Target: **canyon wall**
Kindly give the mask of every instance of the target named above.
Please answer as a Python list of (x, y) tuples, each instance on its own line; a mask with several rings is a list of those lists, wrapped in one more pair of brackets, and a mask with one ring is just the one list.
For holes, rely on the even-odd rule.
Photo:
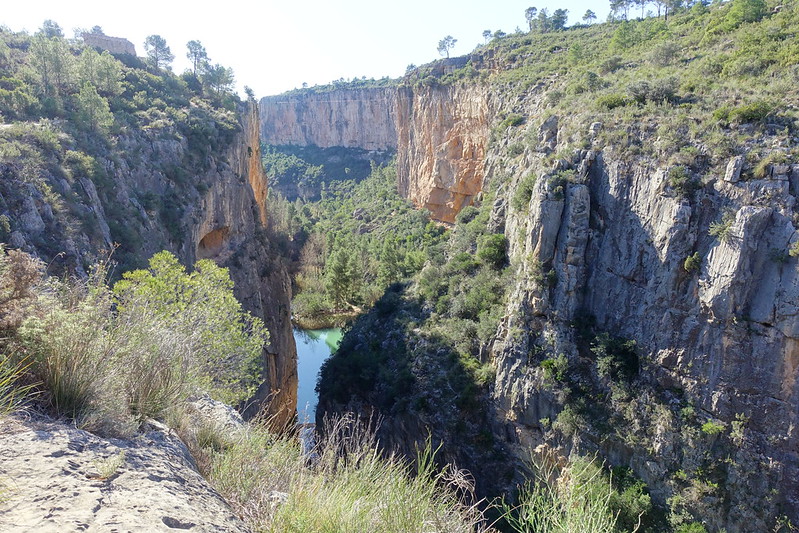
[[(504, 197), (494, 205), (492, 218), (507, 236), (514, 277), (505, 314), (491, 351), (498, 370), (494, 392), (497, 412), (495, 429), (523, 459), (527, 450), (545, 446), (564, 455), (598, 453), (614, 465), (628, 466), (648, 484), (655, 502), (672, 504), (672, 513), (687, 509), (712, 531), (767, 531), (783, 514), (795, 522), (799, 505), (799, 374), (797, 308), (799, 297), (799, 264), (788, 252), (799, 237), (794, 226), (799, 165), (772, 165), (762, 179), (741, 180), (739, 159), (735, 158), (694, 194), (683, 194), (669, 181), (668, 168), (654, 159), (631, 159), (619, 148), (576, 151), (573, 158), (548, 165), (533, 149), (546, 154), (548, 147), (539, 144), (508, 165), (507, 155), (499, 150), (489, 155), (488, 167), (511, 174)], [(602, 335), (633, 342), (635, 388), (608, 367)], [(537, 176), (529, 201), (515, 208), (510, 201), (525, 177)], [(553, 380), (541, 363), (566, 356), (564, 377)], [(538, 138), (562, 138), (556, 117), (538, 132)], [(726, 216), (727, 233), (711, 235), (710, 226)], [(625, 352), (615, 343), (611, 359), (620, 364)]]
[(398, 135), (397, 168), (399, 193), (419, 207), (428, 209), (434, 218), (442, 222), (453, 223), (458, 212), (464, 207), (471, 204), (477, 194), (482, 190), (484, 165), (491, 117), (489, 109), (488, 90), (479, 86), (436, 86), (438, 87), (399, 88), (396, 109)]
[[(119, 263), (113, 275), (129, 269), (145, 267), (148, 257), (164, 249), (174, 252), (186, 266), (206, 257), (229, 269), (236, 296), (248, 311), (264, 319), (270, 336), (265, 352), (266, 379), (248, 411), (251, 415), (266, 400), (279, 421), (290, 420), (296, 405), (296, 353), (290, 321), (290, 280), (268, 236), (266, 199), (267, 183), (260, 160), (259, 118), (256, 104), (247, 103), (231, 116), (226, 142), (197, 135), (189, 139), (174, 126), (132, 130), (114, 139), (114, 144), (94, 155), (95, 166), (86, 165), (69, 174), (56, 165), (36, 178), (44, 185), (34, 186), (14, 163), (0, 165), (0, 202), (11, 230), (5, 241), (13, 247), (38, 255), (49, 264), (51, 273), (60, 271), (84, 277), (91, 265), (114, 249), (111, 257)], [(218, 131), (224, 126), (215, 124), (202, 108), (188, 108), (204, 131)], [(46, 155), (59, 162), (66, 156), (56, 153)], [(35, 131), (47, 125), (29, 125)]]
[(260, 100), (262, 140), (269, 145), (291, 145), (304, 146), (313, 145), (321, 148), (345, 147), (384, 151), (397, 149), (397, 136), (394, 111), (396, 95), (394, 88), (361, 88), (317, 92), (309, 91), (266, 97)]
[(230, 147), (224, 163), (217, 163), (213, 176), (207, 181), (211, 183), (192, 216), (183, 252), (188, 263), (200, 258), (209, 258), (221, 265), (229, 268), (236, 296), (250, 312), (263, 318), (269, 332), (269, 340), (265, 349), (266, 374), (264, 383), (259, 387), (253, 402), (244, 412), (253, 417), (263, 405), (268, 405), (270, 413), (275, 415), (277, 424), (288, 423), (296, 409), (297, 379), (296, 349), (290, 317), (291, 282), (278, 254), (271, 247), (267, 233), (267, 179), (261, 163), (259, 118), (257, 106), (251, 103), (242, 114), (240, 134)]
[[(603, 125), (579, 114), (564, 119), (546, 112), (546, 85), (541, 83), (521, 99), (486, 86), (401, 88), (396, 99), (399, 191), (447, 223), (486, 187), (493, 194), (489, 231), (506, 235), (511, 276), (506, 309), (495, 338), (480, 350), (481, 360), (494, 361), (497, 373), (491, 394), (494, 412), (491, 432), (523, 464), (533, 449), (563, 455), (597, 453), (612, 465), (628, 467), (646, 482), (655, 503), (671, 508), (673, 523), (698, 518), (711, 531), (770, 531), (781, 516), (799, 522), (799, 307), (799, 261), (795, 256), (799, 165), (772, 164), (759, 179), (741, 176), (741, 156), (702, 168), (703, 181), (686, 190), (670, 178), (668, 156), (631, 156), (625, 146), (600, 142)], [(397, 449), (409, 450), (425, 436), (405, 429), (440, 424), (438, 435), (447, 435), (444, 423), (432, 415), (381, 413), (384, 428), (403, 428), (381, 438)], [(399, 332), (379, 314), (370, 319), (381, 323), (371, 329), (390, 332), (383, 346), (432, 346), (425, 336)], [(381, 389), (349, 401), (348, 408), (373, 405)], [(498, 126), (499, 119), (514, 112), (525, 119), (521, 125)], [(546, 369), (562, 358), (563, 371), (556, 379)], [(442, 453), (456, 457), (459, 444), (454, 439)], [(323, 409), (338, 410), (342, 407), (320, 398)], [(655, 141), (643, 132), (642, 145)], [(768, 136), (755, 141), (769, 147)]]
[(308, 92), (267, 97), (261, 100), (262, 139), (268, 144), (304, 146), (313, 145), (324, 148), (335, 146), (397, 152), (398, 190), (418, 207), (428, 209), (436, 220), (452, 223), (461, 208), (471, 203), (482, 188), (484, 158), (488, 139), (490, 114), (487, 90), (477, 86), (437, 86), (363, 89), (345, 89), (326, 92)]

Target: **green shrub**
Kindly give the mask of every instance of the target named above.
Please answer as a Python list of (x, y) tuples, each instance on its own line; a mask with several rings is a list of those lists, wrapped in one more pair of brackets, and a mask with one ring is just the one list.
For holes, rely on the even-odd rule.
[(671, 187), (682, 196), (687, 197), (691, 195), (702, 186), (699, 181), (694, 178), (684, 166), (676, 166), (669, 169), (668, 176), (668, 182), (670, 187)]
[(596, 103), (598, 107), (603, 109), (610, 110), (628, 105), (630, 102), (626, 97), (620, 94), (616, 93), (609, 94), (600, 96), (596, 99)]
[(708, 421), (701, 426), (701, 429), (704, 434), (711, 435), (716, 435), (723, 432), (726, 428), (725, 424), (720, 422)]
[(111, 300), (100, 273), (86, 283), (63, 284), (51, 279), (49, 289), (40, 298), (41, 312), (25, 320), (18, 330), (18, 335), (32, 363), (31, 369), (42, 383), (48, 403), (58, 414), (85, 423), (96, 413), (110, 408), (106, 399), (113, 395), (109, 392), (113, 387), (112, 373), (115, 345), (109, 331), (111, 323)]
[(701, 258), (698, 251), (693, 254), (689, 256), (684, 260), (683, 268), (688, 272), (693, 272), (698, 271), (701, 266)]
[(761, 179), (768, 177), (768, 172), (772, 165), (784, 163), (787, 161), (787, 155), (781, 151), (775, 151), (770, 153), (766, 156), (760, 159), (753, 169), (754, 178)]
[(652, 82), (645, 80), (640, 80), (630, 83), (627, 88), (627, 92), (632, 99), (639, 104), (643, 104), (647, 102), (660, 103), (669, 103), (674, 101), (678, 84), (676, 78), (671, 77), (656, 80)]
[(477, 257), (490, 266), (495, 269), (499, 269), (506, 263), (507, 245), (507, 239), (504, 234), (493, 234), (491, 235), (483, 235), (478, 240)]
[(601, 74), (607, 74), (615, 72), (623, 67), (623, 62), (621, 57), (617, 55), (613, 55), (603, 60), (599, 65), (599, 69)]
[(511, 205), (515, 211), (519, 211), (526, 210), (530, 202), (536, 181), (536, 176), (533, 174), (527, 174), (519, 183), (511, 200)]
[[(121, 280), (114, 285), (114, 293), (120, 317), (125, 319), (129, 314), (136, 317), (152, 313), (164, 327), (174, 332), (176, 341), (182, 337), (191, 349), (192, 361), (187, 364), (199, 369), (204, 384), (214, 396), (229, 403), (235, 403), (248, 399), (261, 382), (262, 348), (267, 339), (267, 333), (261, 320), (244, 311), (232, 292), (233, 284), (226, 270), (209, 260), (197, 261), (194, 272), (188, 273), (170, 252), (161, 252), (151, 257), (148, 269), (126, 272)], [(185, 365), (177, 359), (178, 366)]]
[(654, 65), (661, 68), (669, 65), (675, 60), (678, 53), (680, 52), (681, 48), (679, 44), (673, 41), (668, 41), (658, 45), (650, 52), (649, 57), (650, 62)]
[(674, 531), (676, 533), (707, 533), (707, 529), (701, 523), (695, 522), (687, 524), (683, 524), (677, 527)]
[(456, 222), (459, 224), (466, 224), (472, 221), (479, 214), (479, 210), (473, 206), (467, 206), (460, 211), (456, 217)]
[(525, 149), (523, 144), (519, 142), (511, 144), (508, 148), (507, 152), (509, 156), (514, 157), (521, 155)]
[(541, 362), (541, 368), (543, 369), (545, 378), (549, 381), (555, 381), (562, 382), (565, 378), (566, 372), (568, 369), (568, 360), (564, 354), (559, 354), (555, 359), (546, 359)]
[(599, 375), (616, 381), (621, 380), (631, 380), (639, 371), (639, 361), (637, 351), (637, 345), (635, 341), (611, 336), (607, 333), (601, 333), (594, 339), (591, 350), (597, 358), (597, 370)]
[(758, 100), (751, 103), (734, 108), (729, 111), (729, 120), (733, 122), (757, 122), (763, 120), (772, 113), (774, 109), (774, 105), (767, 101), (763, 100)]
[(501, 128), (505, 129), (509, 127), (515, 127), (524, 124), (525, 120), (525, 116), (515, 113), (510, 113), (500, 124)]
[(717, 238), (720, 242), (725, 243), (731, 239), (732, 235), (732, 227), (736, 217), (735, 211), (730, 210), (725, 210), (722, 214), (721, 220), (710, 224), (708, 234)]
[(7, 242), (10, 237), (11, 233), (11, 229), (10, 220), (7, 215), (3, 214), (4, 215), (0, 215), (0, 243)]

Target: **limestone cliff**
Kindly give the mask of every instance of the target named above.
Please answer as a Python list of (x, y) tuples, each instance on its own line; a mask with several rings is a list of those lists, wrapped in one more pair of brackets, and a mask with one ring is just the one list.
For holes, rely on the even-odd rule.
[[(81, 160), (90, 162), (65, 170), (59, 162), (76, 156), (55, 151), (43, 154), (54, 162), (52, 169), (41, 173), (33, 184), (24, 174), (24, 163), (1, 163), (0, 206), (11, 231), (4, 238), (10, 245), (41, 257), (55, 270), (84, 275), (93, 262), (116, 243), (120, 244), (111, 257), (119, 262), (116, 272), (141, 267), (152, 254), (164, 249), (172, 251), (188, 266), (199, 258), (209, 258), (229, 268), (236, 296), (250, 312), (263, 318), (271, 336), (265, 352), (266, 379), (249, 411), (256, 411), (263, 401), (271, 400), (271, 408), (281, 422), (292, 417), (296, 402), (296, 352), (290, 322), (290, 282), (278, 254), (272, 250), (267, 225), (266, 178), (261, 168), (257, 105), (245, 104), (235, 113), (225, 111), (224, 123), (216, 122), (206, 104), (196, 100), (184, 111), (197, 129), (184, 132), (176, 124), (128, 130), (114, 139), (113, 144)], [(49, 133), (51, 126), (45, 123), (18, 126), (30, 129), (32, 136)]]
[[(515, 279), (492, 353), (498, 369), (495, 390), (498, 429), (518, 452), (543, 444), (586, 453), (599, 452), (613, 464), (629, 466), (648, 484), (656, 501), (682, 502), (713, 531), (766, 531), (782, 513), (795, 520), (799, 502), (799, 474), (797, 316), (799, 265), (787, 252), (799, 236), (794, 225), (799, 165), (772, 165), (763, 179), (739, 181), (737, 173), (717, 174), (693, 196), (673, 188), (666, 169), (653, 160), (626, 158), (623, 150), (608, 148), (597, 151), (576, 151), (573, 158), (547, 167), (540, 155), (529, 152), (509, 165), (500, 148), (488, 156), (493, 172), (510, 171), (515, 176), (503, 201), (495, 203), (493, 217), (507, 234)], [(585, 338), (586, 328), (637, 342), (639, 385), (631, 396), (597, 367), (597, 341)], [(559, 386), (547, 381), (540, 362), (565, 353), (575, 386)], [(575, 390), (597, 390), (574, 422), (572, 409), (555, 431), (549, 426), (569, 404), (575, 405)], [(513, 208), (507, 200), (529, 174), (537, 177), (529, 202)], [(546, 121), (537, 138), (563, 138), (556, 119)], [(727, 213), (727, 235), (711, 235), (708, 227)]]
[(264, 319), (270, 338), (265, 352), (266, 362), (266, 380), (258, 391), (254, 402), (245, 412), (249, 415), (255, 415), (263, 402), (268, 402), (271, 413), (277, 415), (278, 424), (288, 422), (296, 409), (297, 379), (296, 347), (294, 341), (290, 316), (290, 280), (277, 255), (271, 250), (267, 234), (267, 208), (266, 204), (267, 180), (262, 168), (260, 154), (260, 132), (257, 106), (253, 104), (248, 106), (242, 117), (240, 138), (232, 143), (225, 166), (215, 168), (217, 176), (210, 180), (211, 185), (198, 204), (190, 226), (189, 242), (194, 246), (186, 250), (188, 263), (200, 258), (210, 258), (219, 264), (229, 268), (234, 282), (234, 293), (247, 309)]
[(313, 145), (323, 148), (338, 146), (384, 151), (397, 149), (397, 137), (394, 111), (396, 95), (392, 88), (363, 88), (359, 89), (347, 89), (323, 92), (306, 92), (265, 97), (260, 101), (262, 137), (265, 143), (275, 145), (293, 145), (304, 146)]
[(409, 87), (337, 90), (328, 92), (309, 92), (268, 97), (261, 100), (262, 137), (267, 144), (282, 145), (332, 147), (337, 146), (370, 150), (397, 151), (398, 188), (401, 193), (419, 207), (428, 209), (437, 220), (451, 223), (462, 207), (470, 204), (481, 189), (483, 178), (483, 163), (488, 138), (490, 114), (487, 90), (477, 87), (440, 85), (413, 89)]
[(487, 90), (478, 86), (440, 86), (415, 89), (405, 88), (399, 90), (397, 101), (398, 150), (397, 165), (399, 192), (419, 207), (428, 209), (437, 220), (453, 223), (458, 212), (464, 207), (471, 204), (476, 195), (482, 190), (484, 172), (483, 168), (488, 140), (490, 115)]

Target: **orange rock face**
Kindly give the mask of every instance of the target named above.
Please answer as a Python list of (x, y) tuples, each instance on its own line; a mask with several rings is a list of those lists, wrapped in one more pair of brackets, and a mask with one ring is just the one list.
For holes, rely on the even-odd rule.
[(484, 174), (484, 163), (488, 136), (489, 110), (486, 92), (478, 87), (461, 87), (444, 86), (418, 89), (401, 89), (397, 99), (398, 152), (397, 163), (399, 192), (419, 207), (428, 209), (436, 220), (453, 223), (460, 209), (472, 203), (473, 199), (482, 189)]
[(460, 210), (471, 203), (482, 188), (484, 173), (484, 161), (489, 130), (489, 107), (486, 89), (478, 86), (465, 87), (437, 86), (439, 87), (346, 89), (324, 93), (309, 93), (268, 97), (261, 100), (261, 117), (262, 137), (268, 144), (329, 147), (338, 146), (375, 150), (397, 150), (398, 191), (419, 207), (428, 209), (436, 220), (452, 223)]

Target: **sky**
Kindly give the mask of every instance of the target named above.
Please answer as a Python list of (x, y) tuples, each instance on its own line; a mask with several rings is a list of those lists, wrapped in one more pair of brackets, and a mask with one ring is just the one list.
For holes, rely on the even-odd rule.
[(587, 8), (593, 10), (601, 21), (608, 17), (608, 1), (597, 4), (587, 0), (562, 0), (546, 4), (538, 0), (405, 0), (401, 2), (381, 2), (374, 0), (270, 0), (208, 3), (171, 0), (137, 0), (133, 2), (112, 2), (108, 0), (32, 0), (23, 2), (7, 0), (0, 12), (0, 24), (14, 31), (35, 32), (47, 18), (59, 24), (67, 37), (73, 37), (73, 29), (100, 26), (106, 35), (126, 38), (134, 44), (138, 55), (145, 55), (143, 43), (147, 35), (158, 34), (165, 38), (175, 57), (173, 69), (177, 74), (187, 69), (186, 42), (198, 39), (206, 49), (211, 61), (233, 69), (238, 90), (242, 97), (245, 84), (253, 89), (258, 98), (308, 85), (324, 84), (337, 79), (395, 77), (402, 76), (409, 64), (421, 65), (441, 57), (436, 50), (439, 41), (449, 34), (458, 40), (450, 56), (467, 54), (483, 41), (483, 30), (511, 32), (518, 27), (525, 29), (524, 11), (528, 7), (569, 10), (569, 24), (579, 22)]

